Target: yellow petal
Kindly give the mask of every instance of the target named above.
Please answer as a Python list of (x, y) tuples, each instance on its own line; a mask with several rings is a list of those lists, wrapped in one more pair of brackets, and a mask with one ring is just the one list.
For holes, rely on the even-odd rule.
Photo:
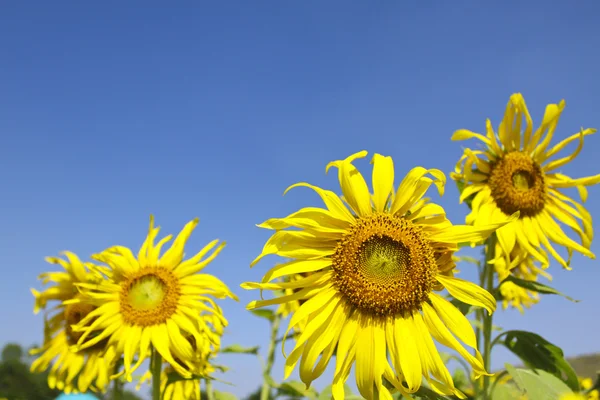
[(582, 129), (582, 132), (574, 134), (563, 140), (554, 146), (544, 154), (540, 155), (538, 159), (540, 163), (543, 163), (550, 158), (559, 152), (574, 140), (580, 139), (580, 135), (587, 136), (595, 133), (597, 130), (593, 128)]
[[(446, 179), (442, 171), (435, 169), (428, 170), (422, 167), (415, 167), (405, 177), (400, 184), (390, 210), (391, 214), (397, 214), (401, 216), (408, 210), (420, 199), (431, 183), (435, 183), (439, 191), (442, 195)], [(424, 178), (427, 174), (431, 175), (436, 179)]]
[(336, 240), (323, 238), (317, 236), (305, 231), (276, 231), (268, 240), (265, 244), (261, 253), (250, 265), (253, 266), (265, 256), (272, 254), (276, 254), (283, 257), (292, 258), (315, 259), (332, 255), (335, 251)]
[[(287, 378), (295, 366), (297, 359), (296, 353), (298, 352), (304, 353), (306, 348), (305, 343), (315, 341), (321, 332), (321, 328), (326, 328), (330, 320), (335, 309), (340, 301), (340, 297), (334, 297), (330, 302), (325, 304), (306, 325), (300, 334), (296, 341), (294, 349), (286, 361), (284, 372), (285, 380)], [(303, 375), (308, 380), (303, 382), (308, 385), (310, 384), (310, 379), (312, 374), (309, 372)]]
[(315, 273), (303, 278), (293, 281), (288, 282), (268, 283), (244, 282), (240, 286), (245, 289), (257, 289), (270, 290), (293, 289), (297, 288), (306, 287), (316, 282), (331, 280), (332, 273), (330, 270), (325, 272)]
[(376, 356), (374, 352), (374, 338), (372, 324), (368, 322), (359, 324), (357, 341), (360, 343), (360, 351), (357, 352), (356, 357), (356, 381), (359, 392), (365, 399), (374, 399), (373, 388), (375, 380), (375, 360)]
[(452, 378), (448, 370), (441, 359), (425, 323), (420, 313), (415, 311), (413, 314), (414, 321), (414, 325), (416, 329), (414, 338), (415, 337), (419, 343), (417, 347), (420, 355), (423, 375), (430, 381), (429, 377), (429, 373), (449, 387), (453, 389), (454, 386)]
[(394, 330), (395, 336), (394, 341), (399, 360), (401, 371), (406, 381), (407, 386), (406, 390), (410, 393), (414, 393), (420, 388), (422, 379), (422, 367), (418, 349), (418, 343), (415, 338), (417, 331), (413, 317), (409, 316), (408, 318), (398, 317), (394, 319)]
[(185, 262), (179, 265), (175, 272), (175, 274), (178, 278), (182, 278), (199, 272), (203, 269), (216, 258), (226, 245), (226, 242), (222, 241), (217, 247), (207, 258), (196, 264), (193, 264)]
[(457, 278), (437, 274), (436, 278), (449, 292), (451, 296), (465, 303), (478, 306), (483, 307), (491, 314), (496, 309), (496, 302), (493, 296), (486, 290), (471, 282)]
[[(300, 378), (307, 386), (311, 385), (312, 381), (316, 379), (320, 374), (316, 374), (313, 367), (319, 357), (327, 347), (331, 345), (332, 341), (337, 341), (342, 329), (346, 312), (343, 304), (339, 303), (329, 316), (325, 317), (320, 326), (311, 337), (304, 348), (300, 365)], [(323, 363), (328, 363), (330, 360), (322, 358)], [(316, 318), (310, 321), (310, 324), (315, 324)], [(329, 357), (330, 358), (333, 351), (333, 345)], [(324, 353), (322, 357), (327, 357)]]
[(358, 320), (357, 313), (352, 313), (348, 318), (341, 333), (337, 349), (336, 362), (332, 387), (332, 393), (334, 400), (344, 400), (344, 384), (348, 378), (352, 365), (356, 355), (356, 345), (358, 330)]
[(193, 231), (197, 225), (200, 219), (196, 218), (195, 219), (186, 224), (178, 236), (177, 236), (172, 245), (165, 253), (161, 258), (159, 262), (161, 266), (167, 267), (172, 269), (180, 264), (184, 256), (184, 247), (190, 236)]
[(358, 158), (364, 158), (368, 153), (364, 150), (348, 157), (344, 160), (340, 160), (331, 162), (327, 165), (326, 171), (333, 166), (338, 168), (338, 177), (343, 194), (346, 201), (358, 216), (363, 216), (369, 215), (373, 212), (370, 202), (370, 195), (368, 187), (362, 175), (351, 162)]
[[(533, 156), (537, 159), (537, 155), (545, 152), (547, 147), (551, 141), (555, 130), (562, 112), (565, 106), (565, 101), (561, 100), (560, 104), (547, 104), (542, 123), (539, 128), (535, 132), (527, 150), (527, 152), (533, 152)], [(538, 144), (539, 140), (547, 129), (547, 133), (542, 142)]]
[[(475, 357), (468, 352), (456, 339), (444, 324), (435, 311), (430, 305), (425, 302), (423, 304), (424, 320), (428, 329), (436, 340), (443, 345), (457, 351), (472, 367), (476, 379), (480, 376), (487, 373), (484, 368), (482, 356), (477, 352), (477, 357)], [(487, 374), (491, 376), (492, 374)]]
[(473, 138), (475, 138), (481, 141), (487, 145), (490, 146), (491, 144), (490, 140), (483, 135), (478, 133), (473, 132), (469, 130), (463, 129), (459, 129), (452, 134), (451, 140), (456, 141), (465, 140)]
[(173, 357), (170, 350), (169, 345), (169, 336), (166, 325), (161, 324), (145, 328), (151, 330), (151, 339), (153, 347), (155, 348), (165, 361), (169, 363), (182, 377), (187, 378), (191, 378), (191, 373), (181, 366)]
[(394, 166), (392, 158), (388, 156), (383, 156), (379, 154), (375, 154), (371, 162), (374, 166), (372, 175), (373, 195), (374, 204), (377, 211), (382, 212), (385, 210), (385, 206), (394, 186)]
[(306, 207), (284, 218), (272, 218), (256, 226), (263, 228), (276, 230), (280, 230), (292, 227), (304, 229), (311, 229), (323, 233), (343, 234), (351, 224), (347, 221), (336, 218), (330, 211), (324, 209), (312, 207)]
[(291, 189), (297, 187), (307, 187), (315, 191), (321, 198), (330, 212), (337, 218), (344, 220), (351, 223), (355, 222), (355, 218), (346, 207), (338, 196), (334, 192), (322, 189), (304, 182), (300, 182), (290, 186), (285, 190), (284, 195)]
[(570, 162), (575, 159), (582, 149), (583, 148), (584, 140), (583, 129), (579, 136), (579, 142), (577, 147), (571, 155), (550, 162), (546, 165), (543, 168), (545, 172), (549, 172), (559, 168)]
[(280, 277), (290, 275), (307, 272), (313, 272), (332, 266), (332, 261), (328, 258), (324, 259), (308, 260), (295, 260), (285, 263), (277, 265), (266, 273), (262, 280), (263, 283), (269, 282)]
[(469, 321), (457, 308), (441, 296), (433, 292), (428, 296), (435, 310), (444, 323), (460, 340), (473, 349), (477, 349), (477, 343), (475, 334)]
[(498, 228), (516, 220), (519, 215), (518, 211), (504, 221), (482, 226), (478, 226), (456, 225), (445, 228), (431, 234), (429, 240), (444, 243), (480, 242), (484, 240)]

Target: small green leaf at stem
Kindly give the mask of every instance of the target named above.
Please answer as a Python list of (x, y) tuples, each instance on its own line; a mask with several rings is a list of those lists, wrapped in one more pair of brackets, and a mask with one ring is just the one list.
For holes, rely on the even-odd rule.
[[(330, 400), (332, 397), (332, 385), (328, 385), (320, 392), (317, 398), (317, 400)], [(344, 387), (345, 399), (347, 399), (352, 396), (353, 396), (350, 386), (344, 383)]]
[(297, 381), (288, 381), (280, 384), (277, 391), (278, 395), (285, 396), (295, 397), (299, 396), (306, 397), (310, 399), (317, 399), (317, 394), (316, 390), (312, 388), (306, 389), (306, 385), (304, 383)]
[[(562, 349), (548, 341), (539, 335), (532, 332), (513, 330), (500, 334), (496, 339), (522, 360), (527, 367), (548, 372), (563, 382), (571, 389), (576, 392), (580, 391), (577, 375), (571, 366), (565, 359)], [(500, 341), (501, 336), (505, 338)]]
[(428, 387), (422, 386), (416, 392), (412, 394), (412, 395), (414, 399), (431, 400), (450, 400), (451, 398), (442, 395), (437, 393)]
[(529, 399), (559, 400), (561, 396), (567, 393), (572, 393), (572, 390), (562, 381), (546, 371), (533, 369), (531, 370), (519, 369), (507, 363), (505, 366), (518, 388), (521, 390), (522, 394), (526, 394)]
[(214, 399), (217, 400), (237, 400), (237, 398), (234, 394), (227, 392), (219, 392), (221, 391), (214, 390)]
[(270, 321), (273, 320), (275, 314), (273, 310), (267, 309), (257, 309), (249, 311), (253, 314), (261, 318), (262, 318), (266, 319)]
[(221, 350), (221, 353), (229, 353), (248, 354), (258, 355), (259, 346), (248, 347), (244, 347), (238, 344), (236, 344), (228, 346)]
[(491, 400), (510, 400), (519, 399), (521, 392), (513, 383), (507, 383), (505, 384), (500, 384), (494, 387), (491, 396)]
[[(520, 287), (529, 290), (537, 292), (543, 294), (552, 294), (559, 295), (575, 303), (580, 301), (566, 295), (551, 287), (535, 281), (526, 280), (518, 278), (512, 275), (510, 275), (500, 283), (499, 287), (506, 282), (511, 282)], [(496, 292), (500, 292), (497, 288)]]

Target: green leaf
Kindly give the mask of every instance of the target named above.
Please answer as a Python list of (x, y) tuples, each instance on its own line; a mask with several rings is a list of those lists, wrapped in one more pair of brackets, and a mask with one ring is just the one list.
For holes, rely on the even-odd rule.
[(266, 381), (269, 386), (273, 388), (278, 388), (279, 386), (279, 385), (271, 376), (267, 374), (268, 375), (263, 375), (263, 380)]
[(214, 379), (210, 377), (204, 377), (197, 375), (193, 375), (189, 378), (185, 378), (176, 372), (172, 371), (167, 373), (167, 385), (179, 381), (191, 380), (210, 379)]
[(516, 277), (512, 275), (510, 275), (501, 282), (499, 286), (506, 282), (511, 282), (520, 287), (529, 290), (537, 292), (543, 294), (554, 294), (559, 295), (575, 303), (579, 302), (579, 300), (574, 299), (566, 295), (551, 287), (538, 282), (527, 280), (521, 279)]
[(502, 333), (506, 337), (500, 342), (521, 359), (527, 367), (546, 371), (562, 381), (575, 392), (579, 392), (579, 382), (576, 374), (572, 367), (565, 359), (562, 349), (548, 341), (539, 335), (525, 331), (513, 330)]
[(275, 314), (273, 310), (269, 309), (255, 309), (250, 311), (250, 312), (259, 317), (262, 318), (272, 321), (274, 317)]
[(281, 395), (285, 395), (295, 397), (301, 396), (302, 397), (307, 397), (310, 399), (317, 399), (317, 393), (315, 389), (311, 388), (306, 389), (306, 385), (304, 383), (297, 381), (286, 381), (281, 384), (278, 389), (278, 393)]
[(223, 373), (227, 372), (230, 368), (225, 366), (221, 365), (212, 364), (213, 367), (217, 370), (218, 370)]
[(562, 394), (572, 393), (572, 390), (560, 380), (553, 375), (543, 370), (535, 370), (518, 369), (507, 363), (505, 366), (518, 388), (530, 399), (559, 400)]
[(221, 350), (222, 353), (229, 353), (248, 354), (258, 355), (259, 346), (249, 347), (244, 347), (238, 344), (236, 344), (228, 346)]
[(234, 394), (227, 392), (222, 392), (215, 390), (213, 391), (214, 399), (217, 400), (237, 400), (237, 398)]
[(495, 386), (491, 395), (491, 400), (512, 400), (517, 399), (521, 396), (521, 392), (514, 384), (499, 384)]

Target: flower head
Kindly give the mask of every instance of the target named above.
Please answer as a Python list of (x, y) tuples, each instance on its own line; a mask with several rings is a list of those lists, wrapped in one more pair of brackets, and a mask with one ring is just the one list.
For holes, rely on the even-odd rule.
[[(452, 178), (463, 183), (464, 187), (459, 201), (471, 199), (472, 209), (466, 220), (469, 225), (485, 225), (502, 220), (517, 211), (521, 212), (517, 223), (504, 226), (497, 231), (500, 246), (496, 258), (505, 257), (508, 264), (515, 248), (530, 254), (546, 268), (549, 264), (549, 254), (568, 270), (572, 250), (594, 259), (594, 255), (589, 249), (593, 235), (592, 218), (582, 204), (562, 193), (562, 188), (577, 188), (583, 203), (587, 197), (586, 186), (600, 183), (600, 175), (574, 179), (557, 171), (576, 157), (583, 147), (584, 137), (595, 133), (596, 129), (584, 129), (549, 148), (560, 117), (565, 105), (565, 101), (547, 106), (541, 125), (534, 132), (533, 123), (522, 95), (517, 93), (511, 96), (496, 135), (489, 118), (486, 122), (486, 135), (460, 129), (454, 133), (451, 140), (463, 140), (474, 138), (485, 144), (483, 150), (465, 149)], [(574, 142), (578, 145), (572, 154), (559, 158), (555, 158), (567, 145)], [(569, 237), (558, 223), (571, 227), (579, 237), (581, 244)], [(569, 253), (569, 259), (565, 260), (553, 245), (565, 246)]]
[[(248, 309), (305, 300), (293, 314), (286, 334), (305, 319), (305, 325), (285, 363), (285, 377), (299, 364), (300, 379), (307, 385), (321, 375), (336, 351), (337, 355), (332, 390), (335, 399), (344, 399), (344, 384), (354, 363), (359, 391), (367, 399), (392, 397), (383, 382), (384, 378), (404, 394), (414, 393), (420, 387), (423, 376), (438, 393), (460, 395), (435, 346), (433, 339), (455, 350), (472, 365), (477, 375), (486, 374), (471, 325), (461, 312), (437, 292), (447, 289), (450, 294), (464, 302), (494, 310), (496, 305), (494, 298), (486, 291), (474, 284), (454, 277), (452, 271), (455, 265), (452, 256), (460, 243), (481, 241), (510, 219), (484, 226), (453, 226), (446, 217), (443, 208), (422, 198), (432, 184), (443, 194), (445, 177), (442, 171), (418, 167), (410, 171), (395, 191), (393, 160), (375, 153), (373, 160), (373, 195), (363, 177), (353, 164), (354, 160), (366, 157), (367, 151), (361, 151), (342, 160), (331, 162), (326, 169), (337, 168), (344, 201), (335, 193), (304, 182), (289, 187), (310, 187), (321, 197), (327, 208), (306, 207), (286, 217), (267, 220), (258, 227), (275, 230), (252, 265), (272, 253), (292, 260), (269, 270), (260, 283), (248, 282), (241, 285), (245, 289), (280, 290), (294, 289), (294, 293), (249, 303)], [(311, 274), (293, 281), (277, 282), (278, 278), (303, 273)], [(466, 350), (460, 342), (475, 350), (475, 356)]]
[[(188, 223), (174, 241), (170, 248), (161, 256), (161, 249), (173, 236), (167, 236), (155, 244), (155, 239), (159, 231), (151, 217), (148, 235), (136, 258), (129, 248), (116, 245), (92, 257), (108, 266), (107, 280), (94, 284), (78, 284), (88, 303), (98, 307), (73, 328), (82, 334), (75, 348), (84, 349), (106, 339), (120, 354), (124, 354), (124, 372), (127, 379), (132, 380), (131, 375), (150, 354), (151, 346), (183, 377), (190, 377), (199, 363), (205, 362), (208, 353), (219, 350), (221, 333), (227, 322), (213, 298), (223, 299), (227, 297), (237, 299), (224, 283), (212, 275), (199, 273), (217, 256), (224, 246), (224, 241), (217, 246), (218, 240), (214, 240), (188, 260), (183, 260), (185, 243), (198, 223), (197, 219)], [(137, 362), (132, 362), (137, 355)]]

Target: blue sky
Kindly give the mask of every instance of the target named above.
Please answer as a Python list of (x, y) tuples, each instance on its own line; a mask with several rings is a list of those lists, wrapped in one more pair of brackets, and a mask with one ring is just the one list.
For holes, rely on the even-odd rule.
[[(1, 321), (0, 344), (14, 340), (26, 345), (42, 341), (42, 316), (33, 316), (30, 287), (38, 287), (36, 276), (49, 268), (43, 258), (68, 249), (84, 257), (117, 243), (138, 249), (145, 237), (149, 214), (153, 213), (164, 234), (177, 233), (185, 223), (198, 215), (201, 221), (187, 247), (190, 254), (216, 237), (228, 241), (227, 247), (207, 270), (223, 279), (241, 298), (221, 303), (231, 323), (223, 343), (266, 346), (268, 326), (245, 311), (245, 305), (259, 295), (239, 288), (241, 281), (256, 280), (277, 260), (269, 257), (250, 270), (249, 263), (259, 253), (269, 233), (254, 226), (268, 218), (285, 215), (303, 206), (320, 205), (318, 197), (305, 188), (281, 197), (285, 187), (302, 180), (338, 191), (336, 175), (325, 175), (325, 163), (362, 149), (393, 156), (399, 178), (416, 165), (451, 171), (464, 144), (450, 141), (451, 132), (462, 127), (482, 132), (487, 116), (497, 127), (510, 93), (523, 92), (534, 120), (540, 122), (545, 105), (566, 98), (567, 106), (555, 137), (564, 138), (583, 127), (599, 127), (600, 82), (598, 72), (600, 34), (595, 24), (600, 4), (593, 2), (464, 3), (354, 2), (179, 2), (171, 8), (156, 2), (48, 2), (3, 4), (0, 19), (0, 182), (0, 233), (4, 278), (0, 280)], [(550, 295), (523, 316), (516, 311), (497, 312), (496, 322), (504, 328), (534, 330), (563, 348), (568, 356), (600, 350), (597, 339), (600, 272), (596, 262), (576, 254), (571, 273), (552, 265), (555, 287), (583, 301), (577, 304)], [(261, 378), (257, 359), (249, 356), (223, 356), (221, 361), (234, 369), (222, 378), (237, 386), (218, 386), (242, 396), (257, 387)], [(600, 149), (600, 137), (591, 136), (577, 160), (563, 169), (576, 177), (600, 173), (596, 155)], [(451, 183), (441, 201), (453, 222), (462, 223), (467, 210), (458, 203), (455, 187)], [(600, 214), (600, 187), (591, 187), (587, 207), (594, 216)], [(512, 359), (506, 352), (495, 352), (494, 368)], [(367, 160), (356, 164), (370, 177), (371, 171)], [(278, 357), (274, 377), (281, 378), (282, 356)], [(467, 266), (461, 267), (466, 278), (475, 277)], [(329, 374), (316, 383), (317, 389), (326, 385)], [(597, 241), (591, 250), (600, 253)]]

